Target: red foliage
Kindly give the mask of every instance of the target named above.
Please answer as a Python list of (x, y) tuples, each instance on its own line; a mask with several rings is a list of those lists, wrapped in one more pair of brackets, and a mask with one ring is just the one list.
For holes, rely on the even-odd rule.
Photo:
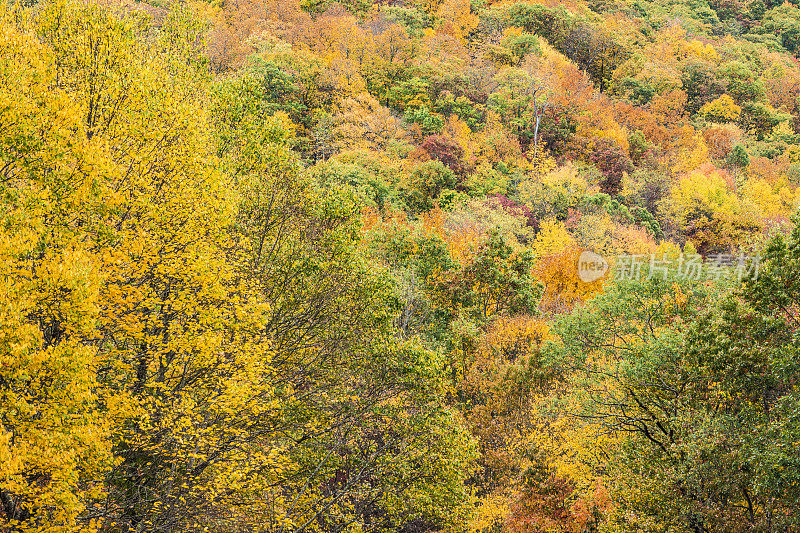
[(590, 157), (592, 161), (603, 174), (604, 178), (600, 184), (601, 192), (608, 194), (612, 196), (618, 194), (622, 187), (622, 178), (624, 173), (633, 171), (634, 166), (627, 152), (615, 142), (609, 139), (601, 139), (595, 142), (594, 149)]
[(505, 196), (497, 193), (496, 195), (488, 199), (497, 202), (502, 209), (514, 216), (524, 216), (526, 219), (526, 226), (534, 228), (534, 231), (538, 232), (539, 226), (539, 222), (529, 207), (525, 205), (510, 199)]
[(424, 138), (421, 148), (425, 150), (432, 159), (436, 159), (448, 167), (455, 173), (460, 175), (464, 174), (463, 151), (460, 145), (455, 141), (447, 136), (439, 135), (432, 135)]

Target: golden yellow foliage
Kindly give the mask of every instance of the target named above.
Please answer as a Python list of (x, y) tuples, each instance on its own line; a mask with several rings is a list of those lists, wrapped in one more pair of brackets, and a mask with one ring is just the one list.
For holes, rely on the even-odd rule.
[(577, 305), (586, 301), (602, 291), (605, 277), (592, 282), (585, 282), (578, 276), (578, 261), (583, 249), (573, 244), (566, 247), (557, 252), (543, 257), (538, 261), (534, 270), (534, 276), (545, 286), (540, 306), (543, 311), (550, 314), (568, 313)]
[(734, 122), (738, 120), (741, 114), (742, 109), (734, 101), (729, 95), (725, 94), (716, 99), (703, 105), (700, 110), (701, 115), (709, 121), (721, 123), (730, 122)]

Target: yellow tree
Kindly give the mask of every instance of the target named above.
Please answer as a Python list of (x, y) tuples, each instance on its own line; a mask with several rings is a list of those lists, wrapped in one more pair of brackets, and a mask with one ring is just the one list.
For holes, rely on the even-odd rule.
[(578, 261), (582, 250), (576, 243), (575, 239), (562, 223), (551, 220), (542, 223), (536, 239), (531, 246), (537, 260), (533, 273), (537, 280), (543, 284), (544, 290), (539, 308), (548, 313), (558, 313), (569, 312), (574, 306), (587, 300), (600, 292), (603, 287), (603, 279), (587, 282), (581, 280), (578, 274)]
[(726, 251), (737, 245), (746, 234), (758, 231), (760, 220), (752, 207), (742, 203), (738, 197), (730, 190), (726, 172), (707, 165), (682, 177), (672, 189), (671, 194), (664, 207), (692, 241), (701, 254)]
[(110, 211), (104, 201), (111, 192), (103, 180), (112, 167), (103, 154), (103, 144), (75, 131), (84, 132), (85, 110), (59, 81), (52, 54), (32, 35), (29, 27), (16, 25), (21, 16), (5, 6), (0, 7), (0, 505), (0, 529), (65, 531), (79, 528), (76, 519), (85, 511), (86, 501), (103, 493), (99, 482), (112, 464), (110, 426), (119, 401), (97, 389), (96, 370), (101, 362), (95, 342), (97, 325), (102, 316), (100, 257), (93, 247), (94, 240), (104, 233), (103, 217)]
[[(90, 329), (82, 334), (93, 351), (72, 356), (73, 365), (83, 365), (82, 381), (110, 408), (119, 403), (124, 419), (112, 427), (114, 466), (104, 480), (105, 495), (83, 494), (83, 526), (96, 519), (145, 529), (186, 527), (224, 499), (213, 497), (222, 489), (237, 487), (231, 465), (245, 435), (240, 416), (255, 416), (273, 408), (267, 382), (251, 378), (269, 363), (264, 351), (241, 334), (261, 319), (260, 308), (243, 293), (230, 287), (232, 276), (223, 245), (230, 216), (229, 186), (216, 166), (204, 108), (206, 80), (196, 69), (187, 44), (193, 41), (193, 26), (176, 12), (164, 23), (160, 36), (148, 35), (148, 26), (137, 16), (115, 18), (96, 6), (53, 3), (38, 11), (34, 27), (44, 47), (38, 60), (48, 67), (45, 88), (65, 97), (52, 99), (60, 117), (72, 117), (67, 156), (97, 156), (92, 165), (63, 163), (75, 185), (51, 187), (56, 194), (81, 193), (60, 207), (66, 214), (65, 225), (76, 233), (71, 257), (80, 258), (84, 267), (62, 270), (65, 282), (78, 273), (99, 278), (84, 288), (73, 279), (74, 295), (89, 295), (77, 314)], [(74, 342), (80, 337), (54, 323), (53, 331)], [(109, 433), (87, 428), (84, 438), (88, 443)], [(43, 251), (52, 254), (59, 250), (57, 243), (43, 244)], [(96, 481), (105, 477), (95, 469), (86, 468)], [(84, 222), (80, 215), (91, 208), (97, 211)], [(268, 457), (256, 457), (266, 467), (274, 461)], [(94, 461), (103, 460), (103, 454), (88, 455)], [(86, 167), (93, 175), (74, 171)], [(55, 503), (53, 510), (71, 509)]]
[(392, 141), (401, 141), (405, 136), (401, 121), (392, 114), (390, 110), (384, 107), (372, 96), (368, 93), (362, 92), (346, 99), (340, 104), (338, 113), (334, 117), (336, 124), (334, 131), (334, 144), (339, 150), (368, 149), (373, 152), (386, 150)]
[(547, 380), (547, 372), (542, 369), (539, 350), (547, 335), (547, 326), (544, 320), (528, 315), (498, 316), (479, 338), (474, 361), (466, 373), (461, 392), (466, 401), (465, 414), (480, 442), (481, 454), (478, 482), (483, 504), (475, 517), (476, 523), (496, 521), (507, 514), (512, 495), (519, 487), (523, 472), (530, 466), (528, 443), (535, 426), (534, 401)]
[(716, 99), (703, 105), (700, 109), (700, 114), (709, 121), (721, 123), (738, 121), (742, 110), (729, 95), (725, 94)]
[(479, 18), (472, 12), (469, 1), (463, 0), (443, 0), (437, 10), (437, 18), (440, 24), (440, 31), (455, 38), (460, 42), (464, 42), (468, 34), (478, 26)]

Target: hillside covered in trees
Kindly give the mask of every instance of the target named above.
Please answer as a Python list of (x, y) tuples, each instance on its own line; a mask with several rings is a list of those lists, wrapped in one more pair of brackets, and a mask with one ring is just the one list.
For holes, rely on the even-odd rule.
[(0, 0), (0, 532), (532, 533), (541, 532), (800, 532), (800, 226), (800, 7), (768, 0), (98, 0)]

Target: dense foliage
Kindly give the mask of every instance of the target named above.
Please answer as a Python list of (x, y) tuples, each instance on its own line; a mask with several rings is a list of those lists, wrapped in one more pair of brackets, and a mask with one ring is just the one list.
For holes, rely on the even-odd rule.
[[(37, 0), (0, 4), (0, 531), (495, 532), (800, 532), (800, 214), (800, 10), (793, 3), (714, 1), (319, 0), (121, 1)], [(587, 249), (614, 267), (594, 280), (581, 275)], [(637, 275), (618, 275), (638, 257)], [(722, 265), (725, 256), (761, 259)]]

